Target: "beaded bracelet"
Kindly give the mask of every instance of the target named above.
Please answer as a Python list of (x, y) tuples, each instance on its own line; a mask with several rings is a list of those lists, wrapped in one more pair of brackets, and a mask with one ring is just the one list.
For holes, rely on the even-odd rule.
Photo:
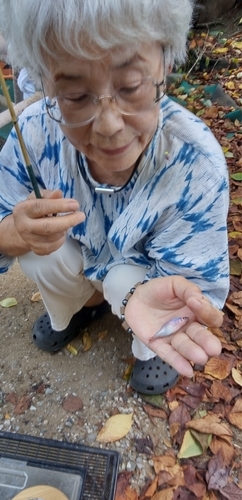
[(122, 326), (130, 335), (131, 333), (132, 335), (133, 331), (129, 326), (125, 319), (125, 309), (129, 299), (133, 295), (135, 291), (138, 286), (143, 284), (147, 281), (145, 279), (144, 281), (140, 281), (133, 286), (126, 295), (122, 302), (123, 306), (120, 308), (121, 316), (121, 320), (123, 321)]

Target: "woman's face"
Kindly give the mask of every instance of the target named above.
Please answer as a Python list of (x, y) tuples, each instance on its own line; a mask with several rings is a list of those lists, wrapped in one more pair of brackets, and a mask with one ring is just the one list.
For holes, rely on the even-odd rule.
[[(91, 173), (98, 182), (113, 182), (113, 178), (125, 182), (131, 174), (137, 160), (149, 143), (157, 127), (159, 112), (159, 104), (144, 112), (134, 115), (124, 115), (119, 112), (115, 104), (108, 99), (101, 99), (97, 107), (95, 118), (87, 125), (71, 128), (61, 125), (65, 135), (76, 149), (86, 155)], [(160, 83), (164, 77), (163, 54), (159, 43), (142, 43), (138, 49), (128, 48), (110, 51), (98, 60), (77, 59), (69, 55), (51, 62), (51, 78), (46, 84), (47, 91), (50, 96), (77, 93), (90, 93), (99, 96), (114, 93), (116, 89), (129, 82), (133, 82), (149, 76)]]

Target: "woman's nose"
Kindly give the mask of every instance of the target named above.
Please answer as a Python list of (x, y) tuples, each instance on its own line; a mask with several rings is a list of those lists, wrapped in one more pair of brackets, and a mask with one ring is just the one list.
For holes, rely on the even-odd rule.
[(112, 100), (112, 95), (106, 95), (104, 96), (100, 96), (96, 114), (92, 123), (93, 130), (98, 133), (102, 135), (111, 136), (121, 130), (125, 127), (124, 117), (117, 108), (115, 100)]

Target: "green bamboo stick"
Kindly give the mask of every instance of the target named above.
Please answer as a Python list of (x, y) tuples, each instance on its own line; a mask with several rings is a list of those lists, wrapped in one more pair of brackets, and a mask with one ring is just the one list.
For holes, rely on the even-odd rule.
[(3, 94), (6, 100), (7, 104), (15, 129), (19, 142), (24, 159), (26, 167), (36, 198), (41, 198), (41, 195), (33, 170), (24, 141), (18, 123), (18, 121), (9, 93), (2, 71), (0, 66), (0, 81), (2, 88)]

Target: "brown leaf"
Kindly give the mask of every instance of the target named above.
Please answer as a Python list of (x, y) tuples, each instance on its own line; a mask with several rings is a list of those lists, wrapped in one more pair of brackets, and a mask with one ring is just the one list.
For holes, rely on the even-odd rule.
[(30, 407), (31, 403), (31, 398), (28, 396), (22, 396), (18, 401), (14, 409), (14, 414), (17, 415), (24, 414), (26, 410)]
[(233, 397), (233, 395), (229, 388), (227, 387), (222, 383), (218, 381), (214, 381), (210, 389), (210, 393), (212, 396), (213, 397), (219, 400), (220, 399), (228, 403), (230, 403), (230, 402)]
[(185, 426), (188, 428), (194, 429), (200, 432), (204, 433), (213, 434), (219, 436), (223, 435), (228, 436), (232, 436), (232, 432), (226, 423), (220, 423), (221, 419), (218, 415), (214, 414), (208, 415), (202, 418), (196, 419), (194, 419), (186, 423)]
[(155, 408), (149, 405), (143, 405), (143, 408), (144, 410), (149, 416), (159, 418), (165, 419), (167, 418), (167, 414), (165, 410), (161, 409)]
[(71, 413), (75, 413), (75, 412), (83, 409), (83, 403), (80, 397), (72, 395), (67, 395), (69, 396), (65, 397), (62, 403), (63, 408), (67, 411)]
[(13, 403), (11, 404), (16, 405), (18, 400), (18, 397), (16, 393), (14, 392), (13, 392), (6, 394), (4, 397), (5, 401), (8, 402)]
[(223, 455), (219, 452), (218, 454), (212, 457), (208, 464), (208, 470), (206, 474), (206, 478), (208, 485), (208, 489), (217, 490), (221, 491), (221, 488), (225, 487), (227, 483), (228, 479), (228, 470), (225, 465), (222, 456)]
[(115, 500), (138, 500), (138, 495), (136, 491), (129, 486), (129, 482), (132, 476), (130, 472), (123, 472), (118, 475), (117, 485), (116, 489)]
[(222, 453), (222, 457), (224, 462), (226, 466), (229, 466), (232, 461), (233, 458), (235, 453), (235, 450), (231, 442), (230, 440), (230, 442), (226, 439), (221, 438), (223, 437), (214, 436), (210, 444), (210, 448), (213, 454), (216, 455), (220, 452)]
[(207, 374), (211, 375), (215, 378), (220, 380), (224, 380), (230, 373), (232, 368), (233, 363), (232, 363), (231, 359), (224, 359), (220, 357), (212, 357), (206, 364), (204, 368), (204, 373)]
[(173, 500), (173, 498), (174, 488), (167, 488), (169, 489), (165, 489), (158, 492), (153, 496), (151, 500)]
[(234, 292), (229, 296), (231, 297), (229, 297), (231, 301), (235, 304), (240, 306), (241, 308), (242, 306), (242, 291), (238, 291), (240, 292)]
[(167, 471), (168, 469), (173, 467), (176, 463), (176, 458), (172, 456), (168, 455), (163, 455), (159, 456), (153, 456), (152, 459), (154, 463), (154, 468), (157, 475), (160, 471), (166, 470)]
[(241, 500), (242, 496), (242, 489), (238, 487), (235, 483), (228, 483), (225, 487), (220, 490), (220, 494), (222, 495), (223, 499), (234, 500)]
[(236, 369), (237, 368), (233, 368), (232, 371), (232, 376), (234, 381), (240, 386), (242, 386), (242, 373), (241, 371)]
[(187, 489), (191, 491), (195, 494), (196, 497), (200, 497), (206, 494), (206, 485), (199, 480), (197, 478), (197, 472), (195, 468), (191, 465), (186, 466), (188, 467), (184, 467), (184, 476)]
[(230, 412), (227, 417), (230, 423), (238, 428), (242, 430), (242, 399), (238, 399)]
[(149, 455), (153, 452), (154, 446), (153, 442), (150, 436), (146, 436), (145, 438), (136, 438), (134, 439), (136, 450), (139, 453), (144, 453)]
[(83, 351), (85, 352), (89, 350), (92, 346), (92, 340), (90, 334), (87, 332), (86, 331), (83, 335), (82, 339), (83, 345)]
[(155, 493), (157, 489), (158, 480), (158, 476), (154, 476), (156, 477), (152, 480), (148, 481), (148, 484), (145, 485), (140, 494), (139, 499), (140, 500), (144, 500), (152, 498)]

